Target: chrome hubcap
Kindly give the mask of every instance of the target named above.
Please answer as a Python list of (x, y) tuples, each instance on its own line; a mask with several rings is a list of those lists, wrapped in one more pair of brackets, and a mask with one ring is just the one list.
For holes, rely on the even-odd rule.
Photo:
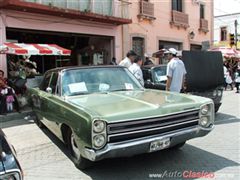
[(80, 151), (77, 146), (75, 141), (74, 136), (75, 135), (71, 134), (71, 145), (73, 152), (74, 157), (78, 159), (80, 158)]

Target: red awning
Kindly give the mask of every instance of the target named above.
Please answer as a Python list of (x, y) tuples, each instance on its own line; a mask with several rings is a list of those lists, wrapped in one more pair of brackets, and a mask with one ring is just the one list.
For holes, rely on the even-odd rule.
[(226, 47), (218, 47), (210, 49), (210, 51), (218, 51), (222, 52), (222, 55), (228, 57), (238, 57), (239, 56), (239, 52), (236, 50), (232, 48)]
[(63, 55), (68, 56), (71, 54), (71, 50), (66, 49), (59, 46), (55, 44), (34, 44), (16, 43), (10, 43), (6, 42), (3, 46), (0, 46), (0, 54), (6, 54), (25, 55)]

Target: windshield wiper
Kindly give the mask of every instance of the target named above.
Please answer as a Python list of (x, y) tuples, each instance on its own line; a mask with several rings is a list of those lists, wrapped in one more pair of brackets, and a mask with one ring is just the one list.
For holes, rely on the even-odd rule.
[(140, 89), (118, 89), (112, 90), (109, 92), (120, 91), (144, 91), (144, 88)]
[(88, 92), (80, 92), (76, 93), (73, 93), (68, 96), (73, 96), (82, 95), (91, 94)]
[(132, 91), (134, 89), (114, 89), (116, 90), (112, 90), (109, 92), (120, 91)]

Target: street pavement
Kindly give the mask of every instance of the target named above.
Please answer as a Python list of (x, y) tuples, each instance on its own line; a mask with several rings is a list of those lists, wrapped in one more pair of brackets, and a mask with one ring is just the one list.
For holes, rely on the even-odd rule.
[(14, 145), (17, 152), (18, 158), (23, 168), (25, 180), (71, 180), (75, 179), (86, 180), (90, 179), (105, 180), (130, 180), (134, 179), (138, 180), (145, 179), (178, 179), (191, 178), (188, 176), (198, 172), (205, 173), (209, 173), (208, 178), (194, 178), (197, 179), (212, 179), (233, 180), (240, 179), (240, 101), (240, 94), (237, 94), (233, 91), (224, 91), (223, 104), (216, 116), (215, 128), (211, 133), (204, 137), (198, 138), (188, 141), (186, 145), (180, 150), (165, 150), (149, 154), (140, 155), (129, 158), (123, 158), (109, 159), (98, 162), (90, 169), (83, 171), (78, 170), (73, 164), (69, 157), (68, 152), (63, 144), (47, 129), (42, 130), (37, 127), (31, 118), (28, 118), (0, 123), (0, 125), (7, 136), (10, 142)]

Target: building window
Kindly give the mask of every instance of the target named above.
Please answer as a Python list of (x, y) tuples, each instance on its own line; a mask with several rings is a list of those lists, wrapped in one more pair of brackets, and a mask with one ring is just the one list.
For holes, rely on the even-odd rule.
[(142, 57), (143, 59), (144, 55), (145, 45), (144, 38), (140, 37), (133, 37), (132, 40), (132, 48), (136, 53), (138, 55)]
[(227, 39), (227, 27), (221, 27), (220, 31), (221, 31), (220, 37), (221, 41), (226, 41)]
[(182, 12), (183, 11), (182, 4), (182, 0), (172, 0), (172, 10), (174, 10)]
[(200, 4), (200, 19), (204, 19), (205, 17), (205, 6), (202, 4)]
[(190, 44), (190, 50), (193, 51), (201, 51), (202, 47), (202, 45)]
[[(159, 40), (159, 44), (158, 46), (160, 51), (160, 49), (164, 49), (175, 48), (177, 50), (181, 50), (182, 48), (182, 43), (178, 42), (165, 41)], [(167, 60), (166, 56), (162, 56), (164, 57), (159, 57), (159, 64), (167, 64), (168, 62), (168, 58)]]

